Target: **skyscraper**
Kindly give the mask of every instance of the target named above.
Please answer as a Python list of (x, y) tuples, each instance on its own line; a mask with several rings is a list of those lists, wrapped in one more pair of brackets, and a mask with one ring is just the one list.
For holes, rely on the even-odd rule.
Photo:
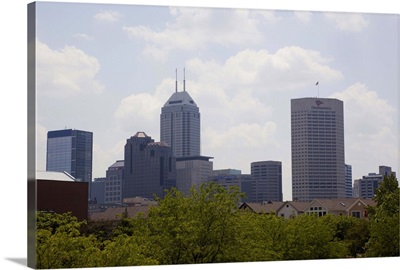
[(172, 149), (172, 153), (176, 158), (194, 156), (200, 156), (200, 114), (199, 109), (196, 104), (185, 89), (185, 79), (184, 81), (183, 92), (178, 92), (177, 85), (177, 81), (176, 84), (175, 93), (171, 96), (161, 109), (160, 122), (160, 141), (167, 143)]
[(259, 161), (257, 162), (251, 162), (251, 176), (253, 183), (252, 199), (254, 202), (273, 201), (283, 201), (282, 184), (282, 163), (279, 161)]
[(72, 175), (77, 181), (88, 182), (90, 192), (90, 185), (92, 178), (92, 166), (93, 132), (71, 129), (65, 129), (63, 130), (49, 131), (47, 134), (47, 146), (46, 167), (46, 171), (52, 171), (61, 172), (65, 171)]
[(137, 132), (136, 134), (128, 139), (125, 146), (124, 157), (124, 176), (122, 180), (122, 195), (123, 199), (136, 197), (153, 198), (155, 194), (161, 198), (164, 194), (164, 190), (176, 186), (176, 168), (175, 159), (172, 155), (170, 147), (163, 142), (154, 142), (154, 140), (144, 132)]
[(310, 201), (317, 198), (345, 198), (345, 174), (344, 137), (343, 102), (337, 99), (321, 98), (300, 98), (291, 100), (291, 138), (292, 160), (292, 186), (293, 200), (306, 201)]

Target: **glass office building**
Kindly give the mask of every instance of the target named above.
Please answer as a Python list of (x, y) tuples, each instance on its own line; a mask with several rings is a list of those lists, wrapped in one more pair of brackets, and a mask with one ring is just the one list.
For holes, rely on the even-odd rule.
[(46, 167), (46, 171), (54, 171), (61, 172), (66, 171), (78, 180), (76, 181), (89, 182), (89, 189), (92, 178), (93, 136), (93, 133), (91, 132), (72, 129), (65, 129), (63, 130), (49, 131), (47, 135), (47, 146)]

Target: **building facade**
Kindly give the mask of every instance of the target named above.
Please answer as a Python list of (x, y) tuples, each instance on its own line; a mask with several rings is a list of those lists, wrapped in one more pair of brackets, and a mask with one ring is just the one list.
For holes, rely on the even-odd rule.
[(232, 169), (228, 168), (230, 169), (223, 169), (213, 170), (213, 175), (217, 175), (215, 176), (222, 175), (239, 175), (241, 174), (241, 170), (236, 169)]
[(212, 181), (222, 186), (226, 189), (228, 189), (232, 186), (238, 187), (239, 192), (244, 193), (245, 197), (240, 199), (243, 202), (250, 202), (254, 201), (253, 194), (254, 186), (252, 178), (250, 174), (236, 174), (237, 170), (232, 171), (230, 170), (215, 170), (212, 176), (209, 177), (209, 181)]
[(199, 187), (202, 183), (207, 182), (209, 177), (212, 173), (213, 169), (213, 164), (211, 160), (210, 162), (211, 157), (199, 156), (194, 156), (190, 157), (186, 157), (176, 158), (176, 186), (179, 191), (186, 195), (189, 195), (191, 187), (194, 186)]
[(347, 164), (345, 164), (345, 197), (348, 198), (352, 198), (353, 196), (353, 191), (352, 174), (352, 166)]
[(91, 187), (90, 200), (96, 204), (104, 204), (105, 200), (105, 196), (104, 198), (105, 192), (105, 184), (106, 178), (104, 177), (100, 177), (98, 178), (94, 178), (91, 184)]
[(122, 182), (122, 198), (144, 197), (152, 199), (155, 195), (162, 198), (165, 190), (176, 186), (176, 162), (172, 154), (171, 148), (163, 142), (154, 142), (154, 140), (144, 132), (138, 132), (126, 141), (124, 152), (124, 172)]
[(283, 201), (282, 184), (282, 163), (279, 161), (260, 161), (256, 162), (251, 162), (251, 176), (253, 183), (253, 190), (252, 194), (253, 202), (272, 201)]
[(306, 201), (310, 201), (316, 198), (322, 198), (329, 199), (345, 197), (345, 169), (343, 102), (337, 99), (319, 98), (300, 98), (291, 100), (291, 141), (292, 163), (292, 186), (293, 200)]
[(383, 181), (384, 177), (393, 174), (395, 177), (396, 173), (392, 171), (391, 167), (385, 166), (379, 166), (379, 174), (375, 173), (370, 173), (366, 176), (363, 176), (362, 179), (358, 179), (354, 181), (353, 191), (354, 193), (354, 197), (357, 197), (365, 199), (370, 199), (374, 197), (375, 191), (379, 186), (379, 184)]
[(173, 156), (178, 158), (192, 156), (200, 156), (200, 114), (199, 109), (194, 101), (186, 91), (180, 92), (177, 91), (172, 95), (161, 109), (160, 122), (160, 140), (171, 147)]
[(41, 211), (61, 214), (69, 212), (79, 220), (87, 220), (88, 216), (88, 189), (89, 183), (76, 180), (73, 176), (66, 172), (40, 171), (36, 171), (36, 199), (37, 197), (36, 205), (37, 211)]
[(106, 172), (105, 188), (104, 201), (106, 203), (118, 203), (122, 202), (122, 183), (124, 175), (124, 160), (117, 160), (116, 162), (109, 167), (108, 168)]
[(46, 171), (52, 171), (61, 172), (65, 171), (72, 175), (77, 181), (88, 182), (90, 192), (90, 184), (92, 180), (92, 170), (93, 148), (93, 132), (71, 129), (65, 129), (63, 130), (49, 131), (47, 134), (47, 144), (46, 167)]

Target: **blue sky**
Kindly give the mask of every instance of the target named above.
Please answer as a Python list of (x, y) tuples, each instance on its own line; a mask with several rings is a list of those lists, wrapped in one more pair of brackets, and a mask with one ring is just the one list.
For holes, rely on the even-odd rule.
[(38, 169), (45, 169), (46, 133), (50, 130), (69, 128), (86, 130), (94, 132), (93, 177), (103, 177), (108, 166), (118, 159), (122, 159), (125, 140), (139, 131), (144, 131), (155, 140), (159, 141), (159, 116), (163, 105), (174, 91), (176, 67), (178, 71), (179, 87), (182, 91), (183, 67), (186, 71), (186, 89), (201, 109), (201, 154), (214, 157), (214, 169), (233, 168), (249, 173), (251, 161), (278, 160), (283, 162), (283, 185), (284, 199), (291, 200), (290, 99), (302, 97), (334, 97), (344, 101), (345, 113), (345, 162), (353, 166), (353, 179), (358, 179), (371, 172), (378, 172), (378, 165), (387, 165), (398, 171), (397, 165), (398, 39), (398, 15), (349, 12), (317, 12), (252, 8), (217, 8), (92, 4), (39, 2), (37, 7), (37, 129)]

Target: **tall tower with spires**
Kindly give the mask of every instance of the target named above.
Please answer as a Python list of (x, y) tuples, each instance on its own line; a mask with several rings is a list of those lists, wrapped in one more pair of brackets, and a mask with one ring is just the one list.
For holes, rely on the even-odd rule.
[(172, 153), (176, 158), (195, 156), (200, 156), (200, 115), (199, 108), (186, 90), (185, 83), (185, 71), (184, 69), (183, 91), (178, 92), (178, 86), (177, 75), (176, 73), (175, 91), (161, 109), (160, 122), (160, 140), (168, 144), (172, 149)]

